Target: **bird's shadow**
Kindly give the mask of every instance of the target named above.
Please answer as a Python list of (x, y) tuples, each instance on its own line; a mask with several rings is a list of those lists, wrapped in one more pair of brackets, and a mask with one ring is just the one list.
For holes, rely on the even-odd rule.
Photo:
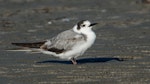
[[(123, 59), (117, 58), (81, 58), (83, 59), (78, 59), (77, 62), (79, 64), (92, 63), (96, 63), (103, 62), (114, 61), (112, 60), (117, 61), (125, 61)], [(48, 60), (44, 61), (36, 62), (38, 63), (55, 63), (68, 64), (72, 64), (72, 62), (70, 61), (56, 60)]]

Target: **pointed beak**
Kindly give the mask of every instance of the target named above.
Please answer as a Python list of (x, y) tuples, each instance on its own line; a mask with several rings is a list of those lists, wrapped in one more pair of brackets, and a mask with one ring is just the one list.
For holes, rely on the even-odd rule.
[(99, 23), (93, 23), (89, 25), (89, 27), (93, 26)]

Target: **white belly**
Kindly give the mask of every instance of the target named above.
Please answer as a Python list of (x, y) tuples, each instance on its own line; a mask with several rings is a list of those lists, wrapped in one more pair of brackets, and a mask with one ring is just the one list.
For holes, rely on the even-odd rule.
[(94, 42), (96, 37), (95, 33), (92, 33), (92, 34), (88, 36), (86, 41), (82, 43), (80, 43), (72, 48), (73, 49), (64, 53), (59, 57), (62, 59), (66, 59), (70, 60), (72, 58), (77, 58), (79, 56), (83, 55), (86, 50), (91, 47)]
[(43, 51), (40, 51), (46, 54), (52, 55), (58, 57), (62, 59), (70, 60), (72, 58), (77, 58), (77, 57), (82, 55), (89, 47), (91, 47), (94, 42), (96, 38), (96, 36), (94, 32), (89, 32), (91, 33), (87, 35), (87, 40), (74, 46), (71, 50), (65, 52), (60, 54), (52, 53), (54, 52), (45, 51), (41, 50)]

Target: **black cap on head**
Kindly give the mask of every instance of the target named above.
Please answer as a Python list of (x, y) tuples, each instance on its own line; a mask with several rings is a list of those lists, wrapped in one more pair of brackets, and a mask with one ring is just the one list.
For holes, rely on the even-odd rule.
[(77, 29), (79, 30), (80, 29), (80, 25), (83, 24), (84, 21), (86, 21), (86, 20), (82, 20), (78, 22), (77, 25)]

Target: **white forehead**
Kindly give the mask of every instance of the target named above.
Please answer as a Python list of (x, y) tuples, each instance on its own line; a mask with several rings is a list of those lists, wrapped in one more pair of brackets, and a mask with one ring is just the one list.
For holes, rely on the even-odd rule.
[(83, 24), (90, 25), (91, 24), (90, 21), (87, 20), (83, 22)]

